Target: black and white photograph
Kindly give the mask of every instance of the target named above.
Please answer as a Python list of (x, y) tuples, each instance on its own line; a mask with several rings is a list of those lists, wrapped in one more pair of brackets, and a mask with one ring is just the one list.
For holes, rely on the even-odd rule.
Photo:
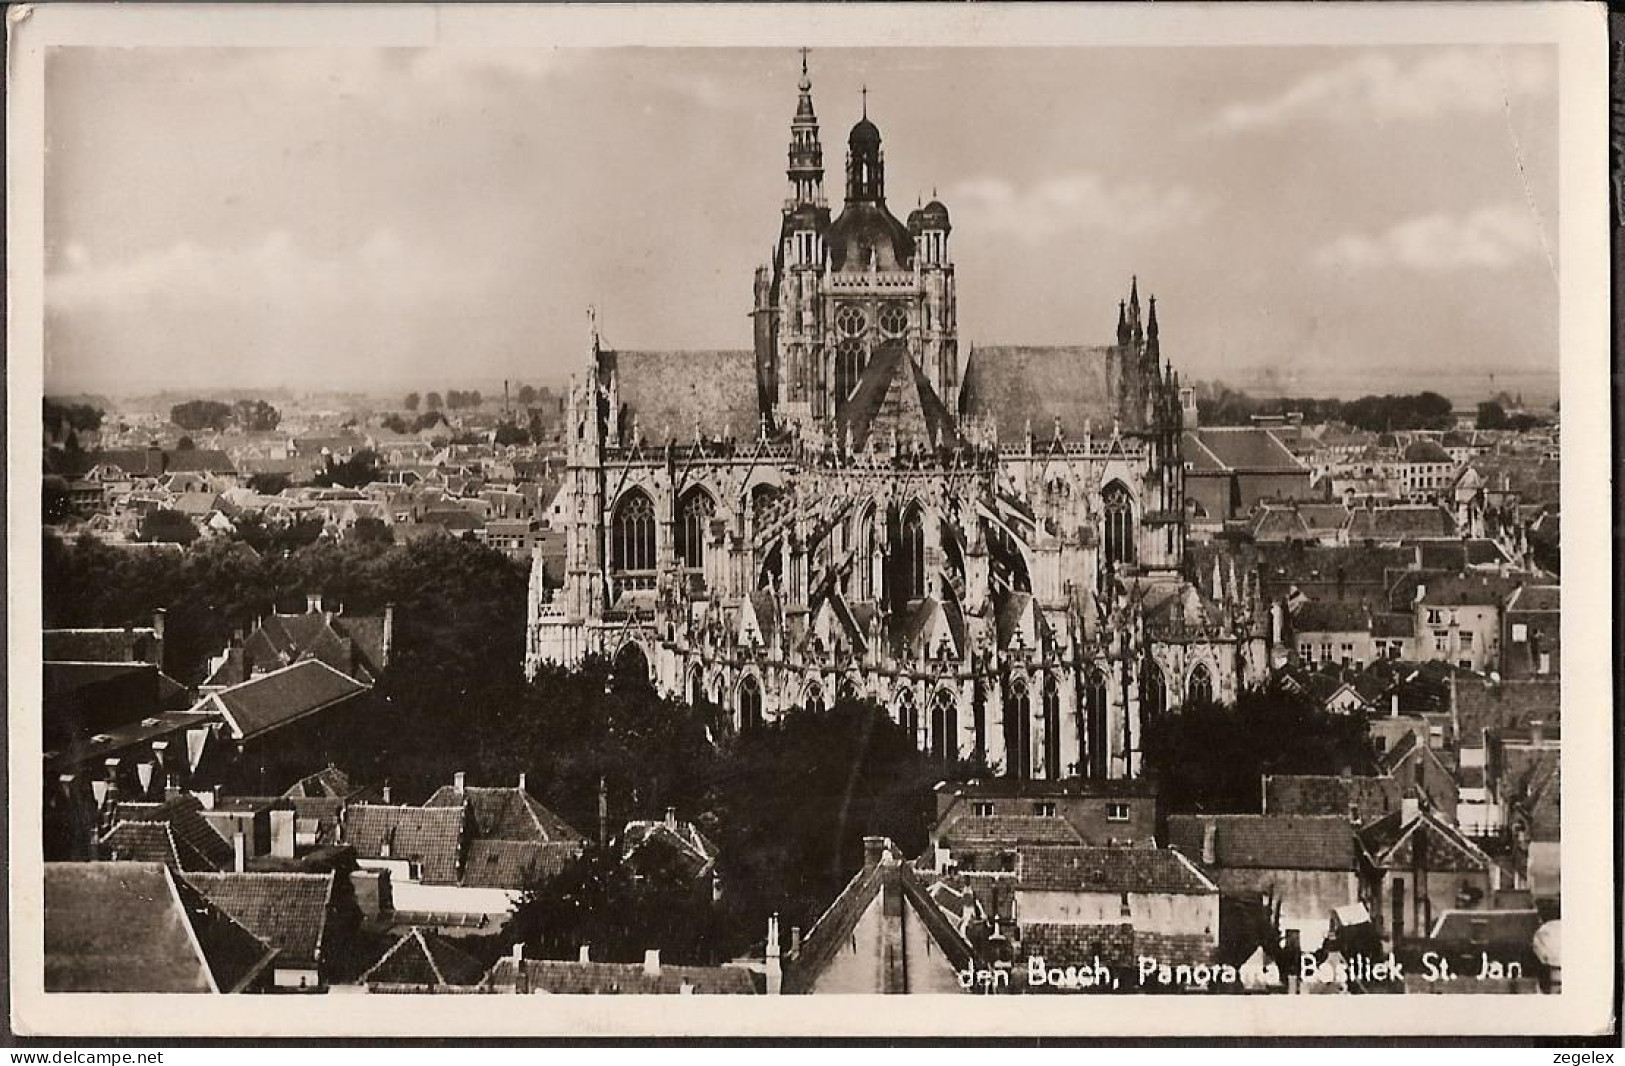
[(647, 7), (80, 5), (13, 10), (10, 118), (10, 1024), (21, 1036), (852, 1035), (1617, 1035), (1614, 737), (1609, 610), (1606, 23), (1590, 5), (1302, 7), (806, 5)]

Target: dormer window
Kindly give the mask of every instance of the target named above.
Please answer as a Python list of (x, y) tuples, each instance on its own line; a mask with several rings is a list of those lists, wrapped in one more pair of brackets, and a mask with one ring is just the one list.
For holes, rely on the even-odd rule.
[(972, 815), (978, 817), (992, 817), (995, 813), (995, 806), (992, 802), (986, 801), (979, 801), (972, 804)]
[(1130, 806), (1126, 803), (1117, 802), (1105, 804), (1106, 820), (1114, 822), (1125, 822), (1130, 820)]
[(1033, 814), (1038, 817), (1049, 818), (1053, 818), (1057, 816), (1057, 808), (1055, 802), (1043, 801), (1033, 803)]

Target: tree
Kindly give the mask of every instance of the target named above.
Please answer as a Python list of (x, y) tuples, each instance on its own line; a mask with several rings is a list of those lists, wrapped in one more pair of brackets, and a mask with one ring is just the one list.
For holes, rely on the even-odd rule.
[(246, 432), (266, 432), (274, 430), (280, 422), (280, 412), (273, 406), (261, 399), (240, 399), (234, 404), (232, 410), (233, 419), (240, 429)]
[(49, 524), (57, 524), (71, 517), (73, 513), (68, 483), (66, 479), (58, 475), (45, 475), (42, 480), (42, 520)]
[(193, 431), (212, 429), (218, 431), (224, 430), (232, 415), (232, 408), (224, 403), (207, 400), (192, 400), (173, 406), (170, 412), (170, 421), (184, 430)]
[(535, 403), (537, 399), (537, 390), (531, 385), (526, 384), (520, 386), (517, 392), (517, 400), (523, 406), (529, 406)]
[(403, 404), (405, 408), (408, 412), (415, 412), (418, 410), (421, 400), (419, 393), (415, 392), (409, 392), (404, 399)]
[(506, 422), (501, 424), (496, 428), (494, 436), (494, 443), (501, 446), (524, 445), (531, 443), (531, 436), (527, 429)]
[(359, 518), (354, 522), (346, 537), (360, 544), (393, 544), (393, 530), (382, 520), (371, 516)]
[(1477, 406), (1476, 428), (1483, 430), (1496, 430), (1505, 428), (1507, 424), (1507, 416), (1502, 406), (1494, 400), (1481, 402)]
[(399, 414), (392, 413), (385, 416), (380, 422), (383, 427), (397, 434), (406, 434), (411, 432), (409, 425)]
[(424, 399), (424, 406), (430, 411), (439, 411), (444, 405), (441, 395), (437, 392), (430, 391)]
[(432, 410), (419, 415), (412, 427), (412, 431), (420, 433), (437, 425), (448, 425), (446, 417), (437, 410)]
[(1148, 724), (1143, 735), (1145, 766), (1157, 776), (1163, 804), (1172, 812), (1258, 812), (1261, 800), (1260, 780), (1262, 774), (1336, 774), (1347, 768), (1357, 773), (1375, 772), (1376, 759), (1362, 715), (1334, 715), (1317, 708), (1304, 697), (1284, 689), (1274, 688), (1245, 691), (1232, 708), (1215, 705), (1188, 706), (1178, 714), (1163, 715)]
[(313, 480), (313, 484), (322, 487), (340, 486), (350, 488), (358, 488), (379, 480), (382, 472), (376, 454), (364, 448), (344, 462), (331, 464), (327, 469), (318, 473)]
[(188, 517), (176, 511), (163, 508), (156, 508), (144, 514), (139, 526), (139, 539), (145, 542), (189, 544), (199, 536), (198, 530)]
[(278, 472), (263, 472), (252, 475), (248, 482), (248, 486), (253, 492), (263, 495), (279, 495), (293, 483), (290, 475)]
[(98, 432), (105, 414), (101, 409), (85, 404), (60, 404), (46, 397), (43, 401), (44, 427), (60, 434), (64, 427), (69, 430), (90, 433)]
[(196, 449), (196, 445), (192, 437), (183, 435), (177, 442), (177, 451), (191, 451)]

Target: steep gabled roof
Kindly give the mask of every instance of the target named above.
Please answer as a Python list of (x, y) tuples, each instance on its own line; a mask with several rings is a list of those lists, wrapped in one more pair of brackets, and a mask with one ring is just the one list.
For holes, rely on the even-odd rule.
[(1346, 815), (1270, 815), (1228, 814), (1224, 815), (1169, 815), (1167, 822), (1169, 844), (1196, 862), (1202, 860), (1205, 828), (1215, 826), (1216, 868), (1226, 868), (1352, 871), (1356, 854), (1354, 831)]
[(581, 841), (541, 842), (537, 841), (477, 839), (469, 842), (462, 883), (466, 887), (500, 888), (510, 890), (525, 889), (538, 882), (557, 875), (567, 864), (582, 852)]
[(414, 927), (406, 933), (370, 968), (359, 979), (359, 983), (366, 985), (431, 988), (452, 985), (476, 985), (484, 975), (484, 966), (460, 948), (433, 932)]
[(165, 826), (169, 831), (170, 843), (165, 850), (174, 855), (179, 869), (190, 871), (218, 871), (231, 869), (235, 860), (233, 845), (219, 834), (202, 815), (202, 802), (194, 796), (187, 794), (158, 803), (131, 802), (117, 804), (110, 817), (114, 827), (102, 841), (104, 851), (129, 848), (152, 855), (156, 862), (158, 852), (150, 849), (163, 847), (152, 830), (134, 830), (127, 826), (139, 823)]
[(315, 968), (322, 960), (322, 949), (334, 884), (334, 874), (254, 872), (246, 873), (190, 873), (183, 878), (230, 917), (278, 951), (277, 966), (294, 968)]
[(1081, 440), (1087, 427), (1097, 434), (1110, 434), (1114, 419), (1122, 415), (1124, 430), (1139, 429), (1143, 411), (1120, 412), (1116, 399), (1122, 378), (1118, 350), (1109, 347), (1059, 346), (978, 346), (971, 351), (963, 372), (960, 405), (963, 418), (991, 419), (1003, 444), (1020, 444), (1029, 428), (1038, 442), (1050, 440), (1057, 425), (1068, 438)]
[(419, 862), (422, 867), (422, 879), (425, 884), (458, 884), (462, 862), (466, 813), (465, 806), (440, 807), (387, 806), (362, 803), (345, 808), (340, 826), (341, 842), (353, 845), (359, 858), (375, 860), (386, 858)]
[(157, 863), (46, 863), (44, 884), (45, 989), (49, 992), (142, 992), (193, 993), (236, 992), (250, 984), (274, 959), (276, 952)]
[(240, 741), (256, 738), (353, 698), (369, 690), (369, 686), (355, 680), (318, 660), (307, 659), (212, 694), (199, 703), (193, 710), (217, 712), (223, 717), (234, 739)]
[(477, 839), (546, 842), (580, 842), (583, 836), (519, 787), (486, 787), (466, 786), (460, 795), (455, 786), (447, 785), (437, 790), (426, 803), (425, 807), (456, 807), (466, 802), (472, 818), (472, 832)]

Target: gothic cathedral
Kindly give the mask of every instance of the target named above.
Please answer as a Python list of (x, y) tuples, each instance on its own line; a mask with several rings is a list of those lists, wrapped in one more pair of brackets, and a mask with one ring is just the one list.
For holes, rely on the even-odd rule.
[(1188, 394), (1162, 353), (1155, 298), (1142, 310), (1136, 283), (1117, 310), (1115, 343), (1100, 346), (974, 347), (961, 356), (949, 209), (934, 199), (900, 220), (888, 209), (881, 132), (865, 113), (848, 134), (843, 205), (833, 214), (825, 196), (823, 152), (804, 58), (788, 153), (788, 194), (770, 261), (755, 273), (752, 351), (634, 351), (605, 348), (594, 331), (585, 369), (570, 387), (568, 472), (559, 500), (567, 539), (562, 588), (549, 587), (538, 555), (529, 594), (527, 670), (603, 654), (623, 668), (647, 670), (659, 690), (723, 708), (735, 729), (853, 696), (876, 700), (934, 756), (981, 760), (1005, 775), (1036, 778), (1137, 776), (1144, 723), (1195, 701), (1227, 701), (1266, 673), (1268, 619), (1252, 574), (1186, 574), (1181, 425)]

